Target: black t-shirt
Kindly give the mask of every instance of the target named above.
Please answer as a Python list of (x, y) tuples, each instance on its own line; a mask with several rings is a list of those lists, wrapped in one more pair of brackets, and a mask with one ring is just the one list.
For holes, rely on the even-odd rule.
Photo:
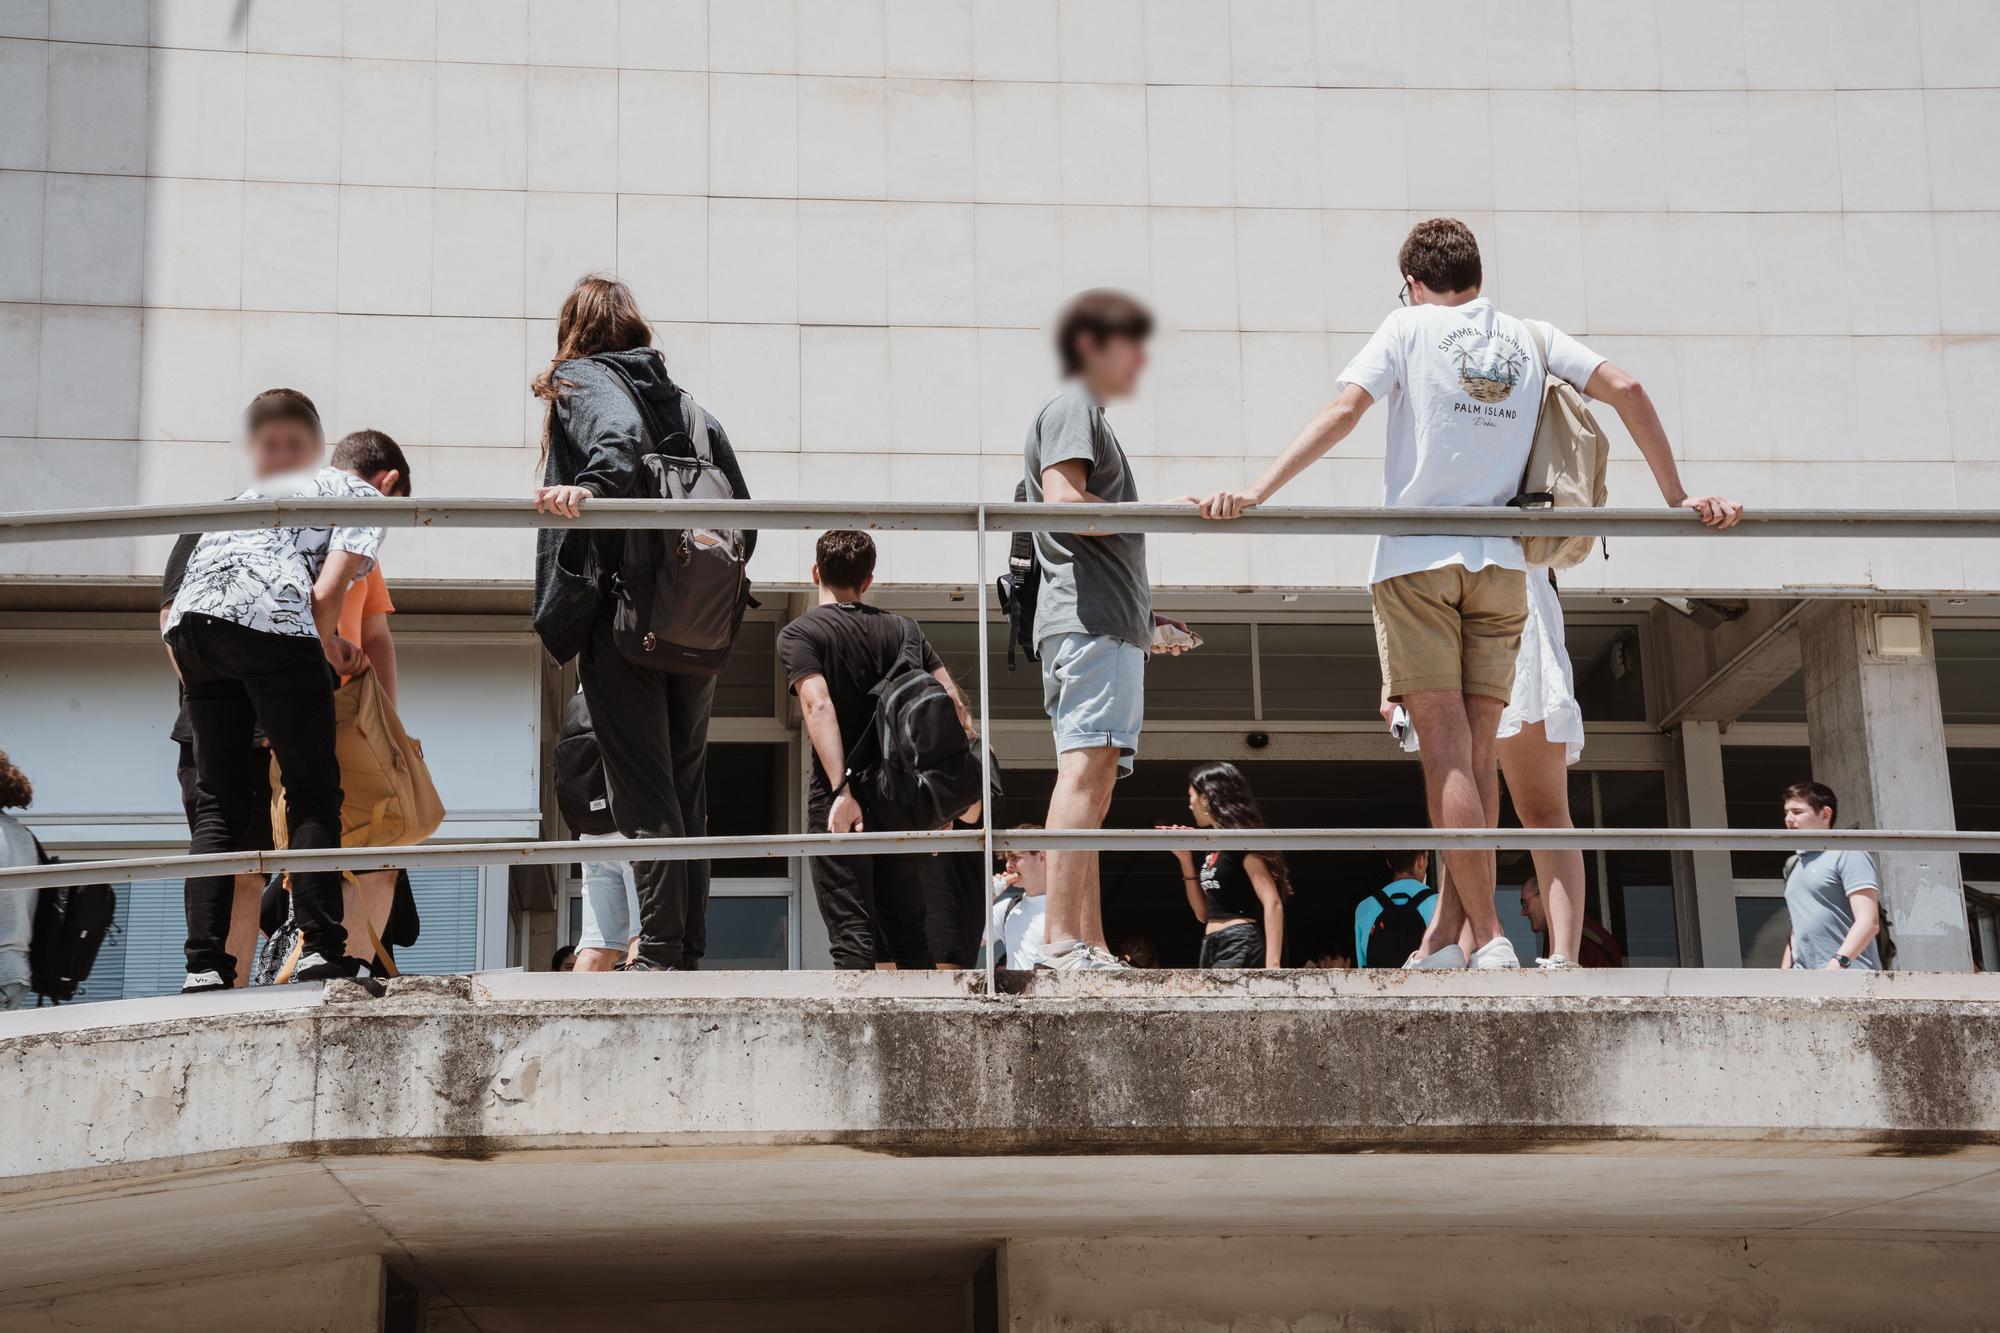
[(1232, 850), (1211, 852), (1201, 866), (1199, 873), (1209, 921), (1243, 918), (1262, 921), (1263, 908), (1244, 865), (1246, 853)]
[[(834, 603), (817, 606), (788, 624), (778, 636), (778, 654), (790, 688), (795, 694), (800, 680), (815, 673), (824, 677), (840, 728), (844, 750), (851, 756), (874, 714), (875, 701), (869, 691), (893, 673), (915, 626), (907, 618), (864, 603)], [(826, 778), (815, 750), (810, 777), (810, 797), (816, 804), (830, 800), (833, 784)], [(924, 671), (936, 671), (942, 664), (934, 648), (916, 631)]]
[[(200, 534), (183, 534), (177, 540), (171, 552), (163, 575), (160, 599), (160, 605), (163, 609), (171, 605), (177, 596), (183, 581), (189, 559), (200, 539)], [(185, 693), (182, 689), (179, 694), (179, 710), (170, 738), (177, 743), (192, 743), (192, 732), (187, 710)]]

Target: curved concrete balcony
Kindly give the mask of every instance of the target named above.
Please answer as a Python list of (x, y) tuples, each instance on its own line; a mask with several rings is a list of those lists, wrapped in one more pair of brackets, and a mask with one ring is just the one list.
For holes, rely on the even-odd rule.
[[(1887, 1279), (1885, 1253), (1928, 1281), (1920, 1324), (1990, 1317), (2000, 1216), (2000, 978), (1958, 975), (1626, 971), (1570, 974), (1170, 973), (1034, 984), (1022, 995), (986, 996), (978, 974), (497, 975), (398, 981), (378, 1000), (351, 984), (75, 1007), (0, 1017), (0, 1243), (0, 1326), (152, 1328), (143, 1318), (97, 1316), (108, 1290), (200, 1279), (205, 1301), (242, 1273), (379, 1258), (432, 1295), (431, 1329), (569, 1328), (547, 1312), (601, 1307), (606, 1295), (683, 1313), (730, 1283), (875, 1301), (954, 1291), (999, 1246), (998, 1300), (1015, 1328), (1197, 1328), (1200, 1322), (1125, 1323), (1090, 1311), (1168, 1298), (1228, 1257), (1292, 1252), (1306, 1274), (1372, 1252), (1383, 1271), (1349, 1290), (1275, 1278), (1258, 1310), (1300, 1329), (1308, 1316), (1356, 1317), (1370, 1280), (1415, 1282), (1416, 1241), (1395, 1261), (1393, 1238), (1480, 1233), (1448, 1287), (1482, 1292), (1484, 1318), (1525, 1318), (1542, 1297), (1507, 1273), (1550, 1246), (1628, 1275), (1653, 1257), (1689, 1275), (1669, 1293), (1602, 1292), (1588, 1326), (1621, 1328), (1619, 1306), (1700, 1319), (1770, 1282), (1788, 1319), (1908, 1316), (1910, 1292)], [(1865, 1236), (1870, 1297), (1820, 1281)], [(1095, 1253), (1122, 1276), (1115, 1297), (1078, 1256)], [(869, 1306), (855, 1326), (928, 1326)]]

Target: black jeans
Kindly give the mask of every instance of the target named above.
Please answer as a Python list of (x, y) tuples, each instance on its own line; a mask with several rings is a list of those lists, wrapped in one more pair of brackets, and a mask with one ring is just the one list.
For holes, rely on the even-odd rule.
[(934, 964), (972, 967), (979, 961), (986, 907), (985, 896), (984, 856), (978, 853), (949, 853), (913, 858), (924, 863), (924, 919), (926, 939)]
[[(611, 813), (621, 835), (638, 838), (675, 838), (705, 835), (707, 827), (705, 778), (707, 738), (716, 680), (649, 670), (626, 661), (613, 641), (609, 617), (597, 620), (580, 656), (579, 675), (602, 754)], [(633, 864), (639, 907), (639, 957), (659, 968), (697, 968), (706, 950), (706, 910), (711, 866), (703, 861), (639, 861)]]
[(1265, 960), (1265, 939), (1261, 925), (1254, 921), (1244, 921), (1205, 935), (1201, 947), (1199, 966), (1204, 969), (1263, 968)]
[[(257, 806), (270, 800), (267, 752), (252, 745), (260, 726), (277, 761), (286, 792), (289, 847), (300, 850), (340, 847), (342, 792), (335, 748), (334, 677), (318, 639), (262, 632), (203, 615), (188, 615), (169, 634), (169, 646), (186, 688), (196, 775), (190, 854), (240, 851), (269, 823)], [(214, 971), (233, 982), (237, 967), (225, 950), (234, 895), (232, 874), (188, 878), (184, 887), (188, 930), (186, 957), (189, 972)], [(294, 907), (304, 939), (304, 951), (335, 960), (346, 954), (340, 871), (293, 874)]]
[[(920, 855), (863, 855), (859, 856), (814, 856), (809, 861), (816, 897), (828, 933), (831, 955), (836, 969), (870, 969), (880, 962), (892, 962), (904, 970), (932, 968), (934, 959), (926, 925), (926, 900), (932, 880), (925, 863), (935, 859)], [(808, 833), (828, 833), (830, 802), (815, 799), (808, 803)]]

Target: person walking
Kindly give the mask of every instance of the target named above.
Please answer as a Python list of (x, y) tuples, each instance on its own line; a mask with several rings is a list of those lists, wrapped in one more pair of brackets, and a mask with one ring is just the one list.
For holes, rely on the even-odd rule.
[(1392, 881), (1362, 898), (1355, 910), (1354, 926), (1355, 936), (1354, 965), (1363, 968), (1398, 968), (1417, 950), (1438, 908), (1439, 894), (1428, 883), (1430, 852), (1420, 849), (1391, 851), (1386, 858)]
[[(1226, 521), (1263, 502), (1348, 435), (1375, 400), (1388, 400), (1384, 503), (1391, 506), (1499, 508), (1520, 492), (1547, 376), (1557, 375), (1588, 395), (1613, 403), (1634, 437), (1665, 443), (1657, 413), (1637, 380), (1552, 326), (1533, 331), (1482, 296), (1482, 260), (1472, 231), (1457, 219), (1433, 218), (1415, 225), (1398, 254), (1401, 302), (1339, 376), (1339, 391), (1248, 490), (1218, 490), (1200, 503), (1203, 516)], [(1430, 817), (1436, 827), (1493, 827), (1500, 816), (1496, 733), (1510, 700), (1528, 612), (1527, 569), (1519, 541), (1512, 537), (1420, 535), (1379, 537), (1369, 576), (1387, 704), (1401, 703), (1426, 741), (1421, 752)], [(1420, 961), (1433, 966), (1518, 967), (1494, 906), (1495, 858), (1491, 850), (1445, 852), (1447, 878), (1471, 928), (1472, 956), (1440, 936), (1440, 924), (1459, 915), (1439, 906)], [(1727, 527), (1741, 514), (1729, 501), (1667, 492), (1679, 507), (1694, 509), (1710, 527)]]
[[(1197, 868), (1192, 851), (1176, 850), (1175, 855), (1192, 911), (1205, 928), (1199, 964), (1202, 969), (1277, 968), (1283, 965), (1285, 901), (1292, 891), (1284, 858), (1276, 853), (1223, 850), (1208, 853)], [(1199, 766), (1189, 774), (1188, 803), (1195, 828), (1252, 829), (1268, 827), (1247, 777), (1233, 764), (1222, 762)]]
[[(707, 739), (716, 679), (645, 668), (626, 659), (613, 638), (613, 603), (599, 577), (616, 570), (625, 533), (543, 528), (537, 534), (535, 625), (558, 664), (579, 658), (579, 676), (602, 750), (610, 808), (621, 834), (636, 838), (681, 838), (705, 833)], [(558, 313), (555, 355), (531, 386), (547, 406), (544, 431), (544, 479), (535, 492), (536, 511), (575, 519), (592, 499), (637, 496), (647, 452), (674, 450), (691, 429), (703, 429), (710, 456), (741, 499), (750, 494), (727, 434), (711, 414), (697, 427), (629, 287), (611, 276), (589, 275), (578, 281)], [(656, 860), (633, 863), (639, 908), (639, 946), (629, 970), (695, 969), (705, 952), (709, 862)], [(679, 428), (671, 439), (650, 439), (642, 401), (653, 417)], [(755, 545), (755, 531), (746, 534), (747, 554)]]
[[(1101, 829), (1118, 779), (1132, 772), (1144, 715), (1144, 672), (1159, 618), (1153, 613), (1143, 534), (1035, 532), (1033, 545), (1041, 576), (1033, 633), (1043, 675), (1044, 704), (1054, 733), (1057, 770), (1046, 823), (1050, 829)], [(1055, 343), (1065, 382), (1039, 406), (1023, 448), (1026, 500), (1057, 504), (1133, 503), (1140, 498), (1130, 463), (1106, 417), (1106, 405), (1136, 393), (1153, 327), (1152, 315), (1138, 300), (1118, 291), (1093, 288), (1074, 297), (1058, 317)], [(1039, 966), (1058, 971), (1121, 969), (1127, 965), (1109, 950), (1103, 928), (1097, 853), (1089, 850), (1048, 853), (1047, 940)]]
[[(1785, 876), (1785, 899), (1792, 927), (1780, 964), (1781, 968), (1883, 970), (1885, 961), (1879, 939), (1884, 925), (1880, 894), (1880, 878), (1871, 856), (1858, 850), (1821, 850), (1803, 850), (1788, 860)], [(1806, 780), (1787, 787), (1783, 794), (1784, 827), (1806, 833), (1831, 829), (1837, 816), (1838, 798), (1830, 787)]]
[[(162, 632), (186, 692), (196, 773), (196, 803), (190, 855), (239, 850), (256, 818), (265, 787), (253, 735), (262, 729), (284, 785), (290, 847), (296, 851), (340, 847), (342, 791), (335, 745), (334, 677), (359, 670), (365, 660), (359, 647), (337, 632), (351, 585), (372, 570), (384, 536), (382, 527), (350, 524), (328, 527), (279, 526), (202, 534), (193, 547)], [(339, 870), (293, 874), (294, 912), (304, 939), (294, 981), (356, 976), (361, 963), (347, 955)], [(235, 879), (227, 874), (192, 877), (185, 884), (188, 930), (185, 993), (229, 988), (238, 964), (227, 948)], [(401, 485), (394, 470), (366, 478), (329, 466), (264, 481), (238, 499), (378, 498)], [(317, 414), (303, 395), (281, 391), (260, 395), (245, 411), (247, 436), (275, 417), (306, 426), (323, 448)]]
[[(811, 577), (818, 590), (818, 605), (785, 626), (778, 638), (778, 655), (790, 690), (799, 698), (813, 759), (808, 785), (808, 832), (844, 834), (866, 830), (869, 813), (856, 792), (850, 761), (874, 722), (877, 686), (913, 666), (933, 675), (950, 695), (968, 737), (975, 731), (961, 696), (940, 658), (912, 620), (866, 603), (878, 553), (866, 532), (834, 530), (818, 537)], [(936, 963), (926, 922), (926, 881), (933, 858), (919, 854), (891, 855), (819, 855), (809, 859), (814, 886), (836, 969), (930, 968)]]
[[(258, 395), (256, 419), (244, 432), (243, 453), (253, 483), (293, 474), (314, 468), (323, 447), (321, 424), (312, 399), (296, 389), (275, 388)], [(266, 877), (254, 873), (233, 876), (230, 922), (224, 947), (236, 964), (236, 985), (247, 985), (257, 941)], [(254, 811), (235, 851), (265, 851), (274, 846), (269, 785), (270, 752), (261, 731), (252, 736), (242, 764)], [(176, 671), (177, 715), (169, 736), (177, 749), (177, 778), (190, 837), (195, 827), (197, 778), (185, 688)], [(163, 575), (159, 601), (159, 624), (163, 632), (200, 534), (182, 534), (171, 550)], [(359, 597), (349, 596), (344, 609), (367, 599), (380, 570), (371, 570)], [(171, 649), (161, 642), (171, 664)]]

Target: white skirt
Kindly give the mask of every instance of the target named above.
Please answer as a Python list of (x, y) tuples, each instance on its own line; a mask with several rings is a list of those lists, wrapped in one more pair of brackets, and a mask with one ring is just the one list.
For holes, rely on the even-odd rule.
[[(1542, 722), (1548, 741), (1565, 745), (1566, 764), (1576, 764), (1584, 748), (1583, 718), (1574, 694), (1573, 667), (1566, 648), (1563, 615), (1559, 598), (1544, 569), (1530, 568), (1527, 573), (1527, 615), (1516, 663), (1511, 696), (1495, 733), (1502, 739), (1518, 734), (1525, 725)], [(1412, 754), (1420, 748), (1414, 725), (1406, 731), (1403, 748)]]

